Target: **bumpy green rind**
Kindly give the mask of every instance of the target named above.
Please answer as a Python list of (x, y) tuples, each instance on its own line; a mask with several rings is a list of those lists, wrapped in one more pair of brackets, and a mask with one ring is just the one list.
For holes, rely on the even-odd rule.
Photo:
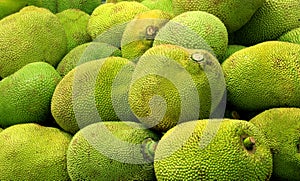
[(60, 74), (62, 76), (64, 76), (70, 71), (77, 66), (81, 64), (86, 62), (103, 58), (106, 58), (110, 56), (117, 56), (121, 57), (121, 50), (116, 47), (113, 46), (106, 43), (98, 42), (90, 42), (79, 45), (73, 49), (61, 60), (56, 69)]
[(101, 121), (119, 121), (120, 114), (115, 114), (117, 110), (125, 119), (123, 120), (131, 120), (131, 111), (126, 107), (127, 103), (127, 96), (128, 88), (132, 73), (134, 70), (134, 64), (127, 59), (119, 57), (107, 57), (109, 58), (100, 59), (87, 62), (76, 67), (63, 77), (57, 86), (52, 97), (51, 112), (57, 123), (66, 131), (75, 134), (79, 129), (96, 122)]
[(0, 19), (1, 19), (7, 16), (17, 12), (21, 9), (26, 6), (27, 2), (26, 0), (4, 0), (0, 1)]
[(299, 19), (300, 15), (300, 4), (298, 0), (266, 0), (262, 6), (257, 10), (249, 21), (241, 28), (234, 33), (234, 39), (235, 43), (247, 46), (254, 45), (262, 42), (271, 40), (275, 40), (283, 34), (295, 28), (300, 27), (300, 23)]
[(267, 110), (259, 114), (250, 120), (250, 122), (257, 126), (266, 136), (269, 145), (272, 151), (273, 157), (273, 169), (272, 178), (275, 180), (288, 180), (295, 181), (300, 178), (300, 146), (299, 148), (300, 140), (300, 108), (275, 108)]
[[(129, 104), (134, 114), (138, 117), (140, 121), (153, 128), (159, 131), (166, 131), (174, 126), (179, 122), (192, 120), (201, 118), (209, 118), (212, 113), (220, 102), (225, 90), (225, 85), (223, 86), (221, 81), (222, 73), (221, 66), (218, 70), (218, 60), (211, 54), (208, 51), (195, 49), (191, 50), (174, 45), (165, 44), (156, 46), (149, 49), (139, 58), (133, 77), (142, 76), (139, 78), (135, 78), (132, 82), (129, 93)], [(193, 55), (203, 56), (203, 60), (198, 62), (193, 59)], [(212, 89), (216, 91), (212, 99)], [(187, 101), (194, 96), (193, 102)]]
[(226, 60), (229, 56), (238, 51), (244, 48), (246, 48), (245, 46), (241, 45), (228, 45), (225, 53), (222, 59), (220, 59), (220, 63), (224, 62), (224, 60)]
[[(154, 166), (156, 177), (158, 181), (165, 180), (254, 180), (269, 180), (272, 172), (272, 155), (266, 139), (261, 131), (251, 123), (241, 120), (222, 119), (216, 120), (197, 120), (180, 124), (168, 131), (160, 140), (155, 151)], [(255, 145), (253, 149), (247, 149), (243, 143), (249, 136), (255, 139)]]
[(238, 51), (233, 54), (222, 63), (222, 67), (224, 72), (226, 82), (228, 102), (239, 109), (250, 111), (262, 111), (269, 108), (276, 107), (300, 107), (300, 87), (299, 70), (300, 45), (292, 43), (277, 41), (267, 41)]
[(56, 66), (66, 53), (67, 43), (66, 35), (63, 27), (56, 16), (48, 10), (41, 8), (35, 8), (30, 6), (22, 9), (18, 12), (4, 18), (0, 22), (0, 62), (0, 76), (4, 78), (5, 77), (12, 74), (28, 63), (41, 61), (46, 62), (54, 66)]
[(148, 139), (155, 141), (158, 141), (160, 137), (155, 133), (147, 129), (139, 123), (129, 122), (98, 122), (90, 125), (82, 129), (74, 135), (69, 147), (67, 154), (67, 158), (68, 172), (72, 180), (148, 180), (150, 181), (155, 179), (153, 164), (153, 160), (148, 160), (144, 154), (147, 150), (144, 150), (143, 142)]
[(0, 81), (0, 127), (7, 127), (15, 124), (32, 122), (39, 123), (44, 123), (51, 115), (50, 109), (51, 99), (56, 86), (60, 81), (61, 77), (55, 69), (50, 64), (43, 62), (34, 62), (26, 65), (16, 72)]
[(173, 14), (174, 14), (173, 9), (173, 4), (172, 0), (144, 0), (140, 2), (142, 3), (141, 4), (145, 5), (147, 7), (152, 10), (161, 10), (168, 13)]
[(300, 27), (293, 29), (287, 32), (280, 36), (277, 40), (282, 41), (284, 41), (294, 43), (300, 44)]
[(0, 134), (0, 168), (1, 172), (0, 176), (0, 180), (23, 180), (25, 181), (36, 180), (40, 181), (45, 180), (60, 180), (65, 181), (70, 180), (67, 171), (67, 157), (66, 155), (68, 147), (72, 137), (68, 134), (56, 128), (41, 126), (37, 124), (29, 123), (27, 124), (18, 124), (5, 129)]
[(150, 9), (138, 2), (132, 1), (123, 1), (116, 3), (106, 3), (99, 6), (94, 10), (90, 17), (87, 29), (89, 33), (93, 40), (101, 41), (102, 42), (109, 43), (115, 46), (120, 47), (121, 37), (127, 22), (131, 21), (137, 14), (146, 11)]
[(64, 27), (66, 34), (68, 42), (67, 43), (67, 52), (68, 52), (77, 46), (91, 41), (91, 37), (89, 35), (87, 31), (87, 24), (89, 20), (89, 15), (83, 11), (76, 9), (68, 9), (61, 12), (56, 14), (56, 15)]
[(174, 17), (170, 14), (160, 10), (149, 10), (136, 15), (134, 19), (127, 24), (122, 36), (121, 45), (122, 57), (127, 58), (131, 60), (138, 58), (147, 50), (152, 47), (154, 39), (160, 28), (162, 28), (169, 20)]
[(211, 51), (215, 54), (218, 59), (222, 58), (226, 50), (228, 43), (228, 33), (226, 28), (222, 21), (218, 18), (212, 14), (202, 11), (188, 11), (190, 12), (185, 12), (173, 18), (164, 25), (157, 34), (153, 43), (153, 46), (164, 44), (173, 44), (181, 46), (186, 48), (193, 49), (205, 49)]
[(190, 11), (205, 11), (209, 13), (213, 14), (219, 18), (223, 22), (227, 28), (228, 32), (232, 33), (233, 32), (239, 29), (249, 21), (258, 8), (262, 6), (265, 0), (255, 0), (251, 1), (237, 0), (227, 0), (217, 1), (197, 0), (173, 0), (173, 9), (175, 16), (185, 12)]

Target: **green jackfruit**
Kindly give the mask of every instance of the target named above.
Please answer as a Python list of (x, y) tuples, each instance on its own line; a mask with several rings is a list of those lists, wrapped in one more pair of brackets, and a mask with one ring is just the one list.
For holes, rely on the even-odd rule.
[(272, 151), (273, 157), (273, 167), (272, 180), (285, 180), (294, 181), (299, 180), (300, 176), (300, 130), (300, 108), (289, 108), (275, 108), (267, 110), (259, 114), (250, 120), (250, 122), (257, 126), (266, 136), (269, 144)]
[(132, 1), (123, 1), (116, 3), (106, 3), (99, 6), (94, 10), (90, 17), (87, 28), (88, 32), (92, 38), (94, 40), (103, 42), (108, 43), (119, 48), (122, 36), (122, 35), (127, 23), (134, 18), (138, 14), (150, 10), (150, 9), (138, 2)]
[(94, 60), (104, 58), (111, 56), (117, 56), (121, 57), (121, 50), (113, 46), (106, 43), (98, 42), (89, 42), (78, 46), (71, 50), (59, 63), (56, 69), (60, 74), (62, 76), (64, 76), (70, 71), (77, 66), (83, 63)]
[(140, 58), (133, 73), (129, 93), (129, 104), (133, 112), (139, 120), (139, 121), (156, 130), (164, 132), (173, 127), (178, 123), (197, 119), (213, 117), (214, 111), (219, 110), (218, 106), (220, 103), (225, 91), (225, 82), (223, 78), (221, 66), (216, 58), (206, 50), (192, 50), (174, 45), (165, 44), (153, 47), (147, 50)]
[(161, 10), (167, 13), (174, 14), (173, 11), (173, 4), (172, 0), (145, 0), (141, 1), (141, 4), (145, 5), (147, 7), (152, 10)]
[(163, 44), (173, 44), (181, 46), (186, 48), (193, 49), (205, 49), (211, 51), (215, 54), (218, 59), (222, 58), (226, 50), (228, 43), (228, 34), (226, 28), (221, 20), (215, 16), (209, 13), (202, 11), (190, 11), (181, 14), (173, 18), (164, 25), (160, 30), (156, 36), (152, 46)]
[(67, 47), (67, 38), (63, 27), (56, 16), (49, 11), (44, 9), (29, 6), (24, 8), (19, 12), (8, 16), (0, 20), (0, 70), (0, 76), (4, 78), (5, 77), (12, 74), (28, 63), (41, 61), (46, 62), (54, 66), (56, 66), (66, 53)]
[(60, 180), (64, 181), (70, 180), (67, 171), (67, 149), (72, 137), (68, 134), (56, 128), (40, 126), (40, 125), (32, 123), (26, 124), (18, 124), (5, 129), (0, 134), (0, 168), (1, 172), (0, 176), (0, 180), (21, 180), (26, 181), (35, 180), (40, 181), (49, 180)]
[(164, 26), (172, 17), (170, 14), (160, 10), (150, 10), (139, 14), (135, 16), (135, 18), (127, 24), (122, 36), (121, 45), (122, 57), (127, 58), (133, 60), (140, 57), (147, 49), (151, 48), (155, 37), (160, 28)]
[(26, 0), (28, 4), (28, 5), (32, 5), (48, 9), (53, 13), (58, 13), (68, 9), (78, 9), (83, 11), (89, 14), (91, 14), (94, 9), (103, 3), (102, 1), (98, 0), (71, 0), (73, 1), (67, 0)]
[(27, 5), (27, 1), (25, 0), (1, 0), (0, 3), (0, 19), (1, 19), (7, 16), (17, 12), (21, 9)]
[(89, 15), (83, 11), (76, 9), (68, 9), (61, 12), (56, 14), (56, 15), (64, 27), (66, 34), (68, 42), (67, 45), (67, 52), (68, 52), (77, 46), (91, 41), (92, 40), (90, 36), (87, 31), (87, 24), (89, 20)]
[(272, 155), (265, 137), (261, 131), (251, 123), (241, 120), (222, 119), (218, 120), (197, 120), (184, 123), (178, 125), (165, 133), (159, 142), (155, 151), (154, 162), (154, 166), (156, 177), (158, 181), (165, 180), (247, 180), (251, 181), (264, 180), (269, 180), (272, 172)]
[(239, 29), (249, 21), (258, 8), (262, 6), (265, 0), (254, 0), (250, 1), (240, 0), (223, 0), (219, 1), (209, 0), (173, 0), (173, 9), (175, 16), (185, 12), (190, 11), (205, 11), (212, 14), (216, 16), (224, 23), (227, 28), (228, 32), (232, 33), (233, 32)]
[(134, 71), (134, 64), (127, 59), (119, 57), (109, 57), (107, 58), (95, 60), (84, 63), (76, 67), (67, 74), (63, 78), (59, 83), (56, 88), (53, 95), (51, 105), (51, 112), (58, 125), (66, 131), (74, 134), (81, 128), (93, 123), (101, 121), (118, 121), (122, 118), (122, 120), (131, 120), (133, 119), (129, 108), (127, 99), (129, 83), (131, 79), (132, 72)]
[(300, 45), (292, 43), (277, 41), (267, 41), (238, 51), (233, 54), (222, 63), (222, 65), (226, 81), (228, 102), (240, 109), (250, 111), (260, 111), (274, 107), (285, 107), (289, 106), (296, 107), (300, 107), (300, 81), (298, 72), (300, 71), (299, 67), (300, 61)]
[(236, 52), (247, 47), (243, 46), (244, 45), (229, 45), (228, 44), (227, 49), (222, 59), (220, 59), (220, 63), (221, 63), (231, 55)]
[(252, 45), (266, 41), (271, 40), (275, 40), (279, 37), (284, 33), (298, 27), (300, 27), (300, 23), (299, 19), (300, 15), (300, 5), (299, 0), (265, 0), (264, 4), (259, 8), (248, 22), (240, 29), (234, 33), (234, 40), (236, 44), (246, 45)]
[(294, 43), (300, 44), (300, 27), (293, 29), (285, 33), (278, 38), (279, 41), (284, 41)]
[(68, 172), (72, 180), (104, 180), (102, 181), (111, 180), (148, 180), (150, 181), (155, 180), (155, 176), (153, 167), (154, 151), (160, 137), (155, 133), (147, 129), (140, 124), (133, 122), (99, 122), (88, 126), (82, 129), (75, 134), (68, 149), (67, 156), (67, 162)]
[(47, 63), (43, 62), (34, 62), (26, 65), (13, 74), (7, 77), (0, 81), (0, 127), (7, 127), (15, 124), (31, 122), (42, 123), (46, 121), (50, 117), (51, 113), (50, 108), (51, 99), (56, 86), (62, 78), (52, 66)]

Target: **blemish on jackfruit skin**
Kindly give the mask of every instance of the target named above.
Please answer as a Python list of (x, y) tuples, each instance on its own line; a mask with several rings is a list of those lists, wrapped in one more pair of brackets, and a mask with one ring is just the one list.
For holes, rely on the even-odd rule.
[(273, 168), (272, 179), (277, 180), (292, 180), (290, 181), (298, 180), (300, 177), (299, 169), (300, 169), (299, 145), (300, 141), (300, 108), (290, 107), (282, 108), (274, 108), (266, 110), (253, 118), (249, 121), (261, 130), (265, 135), (273, 155)]

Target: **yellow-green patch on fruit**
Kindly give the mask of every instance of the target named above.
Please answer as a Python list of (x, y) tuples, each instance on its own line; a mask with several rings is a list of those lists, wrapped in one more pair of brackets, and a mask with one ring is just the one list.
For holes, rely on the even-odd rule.
[(300, 61), (300, 44), (278, 41), (267, 41), (253, 46), (247, 47), (234, 53), (222, 63), (227, 89), (227, 94), (228, 102), (239, 109), (250, 111), (262, 111), (269, 108), (276, 107), (300, 107), (300, 84), (299, 73), (300, 69), (299, 65)]
[(272, 151), (273, 157), (273, 168), (272, 179), (277, 180), (288, 180), (295, 181), (300, 178), (300, 131), (300, 109), (298, 108), (288, 107), (290, 108), (274, 108), (266, 110), (256, 116), (249, 121), (257, 126), (266, 136), (269, 145)]
[(29, 63), (41, 61), (46, 62), (54, 66), (56, 66), (66, 53), (67, 47), (67, 38), (63, 27), (56, 16), (46, 9), (34, 10), (25, 10), (31, 6), (23, 8), (20, 12), (8, 16), (0, 20), (0, 43), (0, 76), (3, 78), (14, 73), (22, 67)]
[(0, 134), (0, 168), (1, 172), (0, 176), (0, 180), (22, 180), (26, 181), (33, 180), (41, 181), (46, 180), (59, 180), (66, 181), (70, 180), (67, 170), (67, 149), (72, 137), (58, 128), (41, 126), (37, 124), (29, 123), (27, 124), (18, 124), (5, 129)]
[(36, 123), (45, 123), (51, 115), (50, 106), (51, 101), (53, 93), (57, 85), (60, 81), (61, 77), (55, 69), (50, 64), (43, 62), (34, 62), (26, 65), (13, 74), (5, 78), (0, 81), (0, 126), (4, 128), (15, 124), (35, 122)]
[(68, 9), (61, 12), (56, 14), (56, 15), (64, 27), (66, 34), (68, 42), (67, 43), (67, 50), (68, 52), (77, 46), (85, 43), (91, 41), (91, 38), (87, 31), (87, 24), (89, 20), (89, 15), (83, 11), (76, 9)]

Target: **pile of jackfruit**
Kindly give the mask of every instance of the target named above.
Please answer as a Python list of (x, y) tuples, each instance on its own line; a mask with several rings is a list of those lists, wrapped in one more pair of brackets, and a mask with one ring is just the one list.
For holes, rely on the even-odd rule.
[(106, 180), (278, 180), (300, 180), (300, 0), (254, 0), (250, 1), (236, 0), (146, 0), (132, 1), (110, 0), (103, 1), (97, 0), (0, 0), (0, 180)]

